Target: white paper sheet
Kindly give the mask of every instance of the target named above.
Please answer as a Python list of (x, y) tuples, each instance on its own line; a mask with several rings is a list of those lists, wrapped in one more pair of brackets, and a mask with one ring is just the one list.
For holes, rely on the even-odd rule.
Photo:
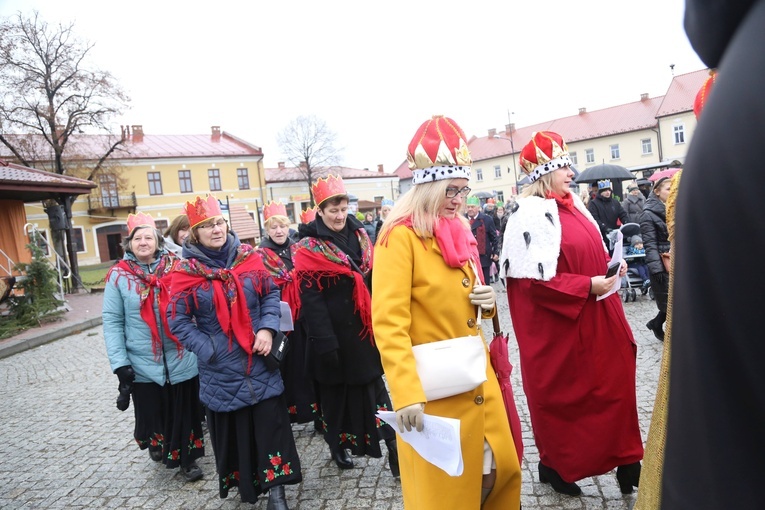
[(281, 314), (279, 331), (285, 332), (294, 331), (294, 326), (292, 318), (291, 311), (289, 304), (283, 301), (280, 301), (280, 310)]
[(397, 426), (395, 412), (385, 411), (378, 411), (377, 416), (390, 425), (397, 431), (400, 439), (412, 446), (417, 453), (427, 461), (443, 470), (451, 476), (460, 476), (463, 472), (464, 466), (461, 452), (460, 433), (460, 421), (456, 419), (424, 414), (424, 425), (422, 433), (415, 430), (408, 431), (400, 431)]
[[(617, 231), (617, 240), (614, 246), (613, 255), (611, 261), (608, 265), (610, 265), (615, 262), (621, 262), (623, 258), (623, 235), (621, 231)], [(596, 300), (600, 300), (605, 298), (618, 291), (621, 287), (622, 277), (618, 276), (613, 286), (609, 291), (604, 294), (597, 296)]]

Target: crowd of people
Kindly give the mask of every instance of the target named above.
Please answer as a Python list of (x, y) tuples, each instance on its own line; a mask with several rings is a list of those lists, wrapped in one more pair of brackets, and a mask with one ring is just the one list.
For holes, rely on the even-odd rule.
[[(608, 233), (627, 223), (639, 223), (641, 233), (630, 238), (625, 252), (646, 257), (639, 276), (653, 291), (659, 313), (646, 326), (660, 340), (665, 340), (664, 322), (671, 323), (670, 248), (667, 201), (678, 194), (671, 177), (656, 179), (647, 195), (636, 183), (621, 203), (613, 197), (612, 182), (601, 179), (583, 198), (570, 190), (574, 175), (565, 138), (552, 131), (536, 132), (520, 152), (519, 162), (530, 183), (519, 196), (504, 204), (470, 195), (471, 159), (464, 132), (451, 118), (437, 115), (420, 125), (407, 149), (413, 188), (395, 202), (384, 200), (380, 216), (351, 214), (350, 199), (341, 176), (320, 178), (310, 187), (317, 207), (303, 212), (296, 232), (283, 204), (272, 202), (263, 207), (265, 235), (257, 248), (241, 242), (229, 227), (215, 196), (196, 196), (162, 236), (147, 213), (129, 215), (123, 258), (108, 272), (104, 301), (104, 330), (109, 362), (118, 379), (118, 410), (134, 406), (136, 443), (155, 461), (179, 470), (189, 483), (205, 476), (195, 461), (205, 454), (204, 423), (211, 443), (221, 499), (235, 486), (243, 502), (252, 503), (267, 494), (267, 510), (288, 510), (285, 486), (301, 483), (304, 475), (290, 424), (310, 422), (327, 443), (327, 457), (340, 471), (354, 468), (353, 456), (387, 457), (391, 476), (400, 477), (405, 509), (521, 509), (521, 467), (516, 408), (503, 388), (480, 324), (496, 315), (495, 273), (506, 287), (509, 310), (521, 360), (522, 380), (538, 456), (537, 479), (562, 495), (580, 496), (579, 480), (613, 471), (622, 495), (640, 486), (644, 448), (638, 421), (636, 389), (637, 345), (615, 288), (629, 269), (624, 259), (609, 273), (611, 257)], [(462, 473), (454, 476), (424, 458), (407, 438), (426, 430), (430, 417), (458, 419)], [(669, 413), (664, 482), (671, 508), (680, 508), (690, 482), (681, 457), (694, 449), (681, 436), (692, 415)], [(669, 395), (691, 395), (693, 382), (710, 362), (682, 359), (672, 364), (680, 379), (669, 388)], [(679, 347), (689, 353), (688, 334), (697, 330), (682, 313), (677, 320)], [(424, 362), (424, 347), (445, 350), (443, 367)], [(458, 368), (468, 350), (483, 360), (476, 366)], [(682, 221), (691, 222), (688, 205), (678, 201)], [(377, 415), (380, 411), (394, 412), (389, 424)], [(441, 385), (439, 394), (431, 393), (434, 381)]]

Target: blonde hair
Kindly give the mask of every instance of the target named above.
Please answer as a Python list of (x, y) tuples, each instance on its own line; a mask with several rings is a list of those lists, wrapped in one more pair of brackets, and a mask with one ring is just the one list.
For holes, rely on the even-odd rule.
[(548, 192), (552, 192), (552, 184), (553, 176), (551, 172), (541, 176), (541, 177), (532, 183), (522, 192), (521, 197), (525, 198), (532, 196), (536, 196), (547, 199)]
[(264, 222), (264, 226), (266, 229), (270, 228), (272, 224), (277, 222), (283, 226), (290, 226), (290, 221), (288, 217), (283, 215), (272, 215)]
[[(423, 183), (414, 186), (402, 196), (398, 200), (386, 218), (378, 238), (385, 238), (392, 228), (404, 222), (407, 218), (411, 218), (413, 228), (418, 237), (425, 239), (432, 238), (436, 225), (440, 218), (438, 214), (445, 198), (446, 189), (450, 186), (451, 180), (440, 180), (435, 182)], [(461, 214), (457, 214), (464, 225), (469, 228), (468, 220)], [(464, 201), (460, 212), (461, 213), (464, 208)]]

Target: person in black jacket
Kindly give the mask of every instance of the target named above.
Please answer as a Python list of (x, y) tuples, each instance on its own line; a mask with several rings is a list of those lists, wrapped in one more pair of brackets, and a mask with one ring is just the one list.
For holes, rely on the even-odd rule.
[(467, 217), (470, 223), (472, 232), (478, 244), (478, 250), (484, 279), (484, 283), (488, 285), (491, 281), (490, 270), (492, 262), (497, 261), (499, 257), (499, 236), (494, 224), (493, 219), (485, 213), (481, 212), (480, 201), (477, 197), (473, 196), (466, 199), (466, 205)]
[(672, 181), (667, 177), (657, 180), (640, 216), (640, 225), (646, 254), (645, 261), (649, 268), (651, 283), (658, 310), (657, 315), (647, 323), (646, 327), (652, 331), (657, 339), (664, 341), (664, 334), (663, 325), (666, 320), (669, 283), (669, 274), (665, 268), (661, 255), (670, 252), (669, 234), (666, 223), (666, 211), (665, 204), (670, 192)]
[(619, 228), (618, 221), (624, 224), (629, 222), (628, 216), (618, 201), (614, 200), (612, 196), (613, 190), (611, 181), (606, 179), (597, 182), (598, 192), (596, 197), (589, 202), (588, 209), (599, 226), (603, 238), (606, 245), (610, 247), (607, 235), (609, 231)]
[(715, 510), (723, 508), (750, 510), (763, 508), (761, 481), (765, 475), (763, 432), (765, 428), (765, 374), (761, 368), (765, 353), (762, 330), (762, 310), (765, 273), (760, 268), (765, 247), (765, 224), (762, 220), (761, 166), (756, 155), (765, 138), (765, 29), (765, 0), (686, 0), (685, 27), (691, 44), (705, 65), (717, 69), (717, 78), (690, 143), (677, 200), (675, 237), (673, 241), (673, 288), (670, 385), (661, 510)]

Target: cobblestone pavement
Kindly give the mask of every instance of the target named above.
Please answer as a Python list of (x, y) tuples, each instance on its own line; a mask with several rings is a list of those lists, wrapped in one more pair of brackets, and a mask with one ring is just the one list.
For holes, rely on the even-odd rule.
[[(95, 327), (0, 360), (0, 508), (158, 508), (178, 509), (251, 508), (266, 509), (265, 498), (255, 505), (240, 504), (236, 489), (225, 499), (218, 499), (211, 446), (199, 464), (205, 474), (204, 480), (185, 484), (177, 470), (168, 470), (151, 461), (145, 451), (139, 451), (132, 438), (133, 417), (132, 408), (122, 414), (116, 408), (117, 378), (109, 372), (101, 327)], [(294, 432), (303, 468), (304, 482), (286, 488), (288, 503), (293, 510), (370, 509), (403, 509), (399, 481), (391, 476), (385, 459), (356, 458), (354, 470), (341, 471), (334, 466), (321, 436), (314, 433), (311, 426), (294, 426)], [(580, 481), (582, 496), (574, 498), (555, 493), (549, 486), (539, 483), (536, 471), (538, 459), (521, 384), (517, 347), (511, 333), (510, 356), (514, 365), (513, 382), (524, 434), (525, 456), (523, 464), (522, 504), (524, 509), (589, 509), (628, 510), (634, 505), (635, 495), (621, 496), (614, 472)], [(654, 400), (662, 346), (643, 325), (656, 313), (655, 303), (644, 297), (624, 306), (638, 344), (637, 395), (642, 435), (646, 439)], [(501, 285), (497, 283), (501, 323), (509, 330), (510, 321), (506, 298)], [(486, 321), (485, 331), (491, 331), (491, 322)]]

